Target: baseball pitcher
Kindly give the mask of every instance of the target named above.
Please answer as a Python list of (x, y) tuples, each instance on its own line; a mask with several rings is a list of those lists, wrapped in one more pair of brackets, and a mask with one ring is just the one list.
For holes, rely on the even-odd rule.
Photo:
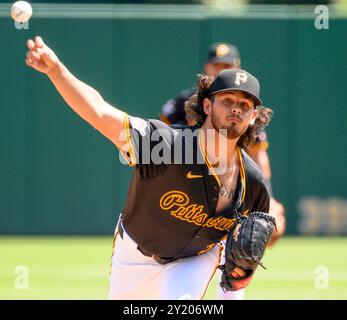
[[(106, 102), (98, 92), (74, 76), (39, 36), (27, 42), (28, 49), (26, 64), (47, 76), (70, 107), (81, 117), (114, 143), (126, 160), (134, 169), (125, 203), (115, 231), (109, 293), (109, 299), (202, 299), (217, 268), (222, 270), (220, 285), (226, 290), (238, 290), (248, 285), (262, 259), (266, 245), (275, 227), (274, 219), (268, 214), (270, 201), (260, 169), (243, 150), (254, 141), (256, 131), (269, 123), (269, 113), (260, 107), (261, 103), (259, 96), (260, 88), (258, 80), (245, 70), (222, 70), (215, 78), (201, 77), (198, 84), (198, 92), (189, 100), (189, 107), (197, 116), (197, 124), (187, 128), (171, 127), (159, 120), (148, 120), (131, 116)], [(220, 266), (221, 252), (220, 241), (226, 238), (225, 263)]]

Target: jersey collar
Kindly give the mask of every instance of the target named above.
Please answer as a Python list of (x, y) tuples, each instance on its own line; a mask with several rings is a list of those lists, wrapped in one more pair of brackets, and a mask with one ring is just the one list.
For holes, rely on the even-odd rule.
[[(219, 178), (209, 160), (204, 145), (202, 137), (202, 130), (204, 129), (199, 128), (198, 139), (200, 152), (202, 155), (205, 163), (220, 187), (221, 187), (221, 183)], [(240, 148), (237, 145), (236, 150), (239, 160), (240, 165), (239, 172), (242, 187), (241, 204), (244, 200), (246, 191), (246, 175), (244, 165), (243, 156)]]

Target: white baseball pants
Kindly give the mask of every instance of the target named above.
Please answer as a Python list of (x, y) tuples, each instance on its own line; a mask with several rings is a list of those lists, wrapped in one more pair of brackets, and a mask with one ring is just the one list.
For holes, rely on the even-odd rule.
[(137, 245), (124, 230), (123, 239), (117, 231), (115, 235), (110, 278), (110, 282), (108, 299), (147, 300), (202, 299), (211, 281), (220, 262), (221, 254), (221, 245), (219, 244), (206, 253), (188, 258), (179, 259), (164, 265), (157, 263), (153, 258), (145, 256), (137, 249)]

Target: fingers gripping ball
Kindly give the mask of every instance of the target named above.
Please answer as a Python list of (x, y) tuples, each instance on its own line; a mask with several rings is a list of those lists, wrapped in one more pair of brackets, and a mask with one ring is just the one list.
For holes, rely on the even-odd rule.
[(57, 68), (59, 64), (59, 60), (54, 51), (47, 46), (44, 42), (40, 36), (36, 36), (34, 40), (30, 39), (27, 42), (27, 46), (29, 50), (26, 55), (26, 59), (25, 61), (28, 66), (40, 72), (44, 73), (48, 75)]
[(11, 15), (14, 20), (19, 23), (24, 23), (28, 21), (31, 18), (32, 14), (32, 8), (30, 4), (28, 2), (24, 1), (18, 1), (14, 3), (11, 8)]
[[(228, 235), (225, 248), (225, 264), (219, 267), (222, 271), (221, 286), (225, 291), (235, 291), (245, 287), (249, 284), (259, 263), (263, 267), (261, 260), (263, 256), (268, 242), (276, 226), (275, 218), (266, 213), (260, 212), (252, 212), (250, 215), (239, 218), (235, 226)], [(240, 268), (246, 272), (243, 277), (234, 277), (233, 269)]]

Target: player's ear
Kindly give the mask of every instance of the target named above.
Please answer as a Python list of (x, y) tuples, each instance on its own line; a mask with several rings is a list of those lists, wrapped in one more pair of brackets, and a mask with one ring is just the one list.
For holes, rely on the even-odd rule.
[(204, 98), (203, 103), (204, 112), (208, 115), (211, 115), (212, 111), (212, 101), (210, 99), (206, 98)]
[(250, 125), (254, 125), (256, 119), (259, 113), (259, 112), (256, 108), (253, 112), (250, 122)]

